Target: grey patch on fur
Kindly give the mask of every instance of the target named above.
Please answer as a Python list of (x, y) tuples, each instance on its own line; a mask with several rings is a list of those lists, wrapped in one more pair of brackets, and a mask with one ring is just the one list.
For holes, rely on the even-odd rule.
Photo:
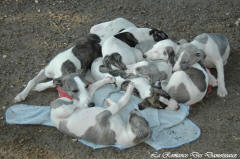
[(192, 67), (184, 71), (190, 78), (193, 82), (198, 88), (201, 92), (204, 92), (207, 88), (207, 86), (205, 80), (205, 76), (203, 72), (200, 70)]
[(122, 70), (126, 70), (127, 69), (125, 64), (124, 64), (122, 60), (122, 56), (118, 53), (114, 53), (110, 55), (111, 60), (111, 64), (116, 67)]
[(203, 50), (199, 49), (195, 46), (191, 44), (187, 43), (188, 44), (183, 44), (178, 53), (176, 57), (178, 58), (181, 53), (183, 53), (180, 63), (180, 66), (182, 70), (186, 70), (187, 69), (194, 64), (200, 62), (200, 61), (203, 62), (203, 60), (204, 60), (206, 56)]
[(205, 44), (206, 44), (208, 40), (208, 38), (207, 34), (201, 34), (199, 35), (193, 39), (197, 41), (200, 43)]
[(190, 100), (190, 96), (187, 90), (186, 89), (185, 85), (182, 83), (176, 88), (174, 86), (170, 88), (169, 89), (168, 91), (169, 95), (179, 103), (184, 103)]
[(140, 43), (136, 45), (135, 48), (138, 49), (143, 53), (144, 53), (150, 50), (151, 48), (152, 50), (153, 45), (157, 43), (156, 42), (151, 40), (145, 40), (147, 41), (139, 42)]
[[(127, 80), (125, 81), (121, 84), (121, 90), (126, 91), (128, 86), (128, 84), (132, 81)], [(133, 94), (135, 96), (140, 97), (139, 91), (135, 88), (134, 87), (132, 95)]]
[(228, 45), (229, 45), (229, 43), (227, 39), (224, 35), (215, 33), (211, 33), (209, 34), (208, 34), (215, 42), (217, 45), (221, 56), (223, 56), (226, 50)]
[(132, 141), (137, 144), (142, 142), (149, 138), (150, 137), (152, 133), (151, 128), (150, 128), (148, 123), (144, 118), (140, 116), (136, 113), (133, 110), (130, 114), (129, 121), (130, 126), (132, 131), (136, 136), (134, 140)]
[(76, 68), (74, 64), (69, 60), (68, 60), (63, 63), (61, 68), (63, 75), (67, 75), (67, 74), (76, 72)]
[(104, 66), (110, 69), (111, 71), (112, 69), (112, 65), (116, 67), (121, 70), (125, 70), (127, 69), (125, 64), (122, 62), (122, 58), (120, 54), (118, 53), (113, 53), (110, 55), (106, 55), (103, 59), (103, 66)]
[(77, 59), (81, 62), (81, 68), (83, 72), (83, 75), (85, 75), (88, 69), (92, 68), (91, 67), (92, 62), (98, 57), (101, 57), (102, 55), (101, 48), (100, 44), (99, 44), (101, 40), (98, 35), (94, 34), (88, 34), (87, 37), (81, 37), (76, 43), (72, 50), (72, 52)]
[(134, 36), (132, 33), (128, 32), (123, 32), (119, 33), (113, 36), (116, 38), (122, 41), (131, 47), (135, 47), (138, 43), (138, 41)]
[[(61, 88), (68, 93), (68, 95), (74, 98), (75, 99), (79, 100), (80, 91), (78, 86), (75, 80), (74, 81), (74, 77), (78, 76), (82, 76), (81, 75), (74, 73), (75, 74), (70, 74), (66, 76), (64, 76), (60, 79), (62, 83), (62, 87)], [(81, 78), (79, 77), (82, 82), (85, 83), (86, 86), (87, 82), (83, 80), (85, 79), (83, 77)]]
[(151, 80), (151, 84), (152, 83), (159, 80), (163, 80), (167, 79), (167, 73), (166, 73), (163, 71), (159, 71), (157, 67), (154, 63), (150, 63), (150, 64), (146, 66), (138, 67), (136, 68), (136, 72), (137, 72), (139, 76), (147, 77)]
[(150, 31), (149, 30), (149, 35), (152, 35), (155, 42), (156, 40), (156, 42), (166, 39), (168, 39), (168, 35), (164, 32), (155, 28), (151, 28), (153, 29)]
[(66, 101), (61, 99), (57, 99), (53, 101), (52, 100), (51, 105), (50, 103), (51, 108), (55, 109), (63, 105), (69, 105), (73, 104), (73, 101)]
[(73, 137), (77, 137), (77, 135), (73, 134), (75, 133), (70, 132), (68, 128), (67, 127), (67, 121), (65, 120), (61, 120), (63, 121), (60, 121), (59, 125), (58, 130), (65, 134), (69, 135)]
[(173, 48), (171, 47), (166, 47), (164, 52), (166, 52), (168, 54), (169, 60), (172, 66), (174, 66), (175, 62), (175, 53)]
[(106, 110), (96, 116), (96, 125), (93, 126), (89, 128), (88, 129), (81, 138), (86, 140), (87, 141), (97, 144), (108, 145), (112, 145), (116, 143), (116, 138), (115, 140), (116, 135), (114, 131), (110, 129), (110, 127), (109, 116), (110, 118), (112, 114), (110, 111)]

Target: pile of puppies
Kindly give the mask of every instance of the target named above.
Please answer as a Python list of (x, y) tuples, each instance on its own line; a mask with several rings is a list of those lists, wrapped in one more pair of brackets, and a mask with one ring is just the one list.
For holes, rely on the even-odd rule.
[[(156, 29), (144, 28), (137, 28), (134, 24), (123, 18), (118, 18), (111, 21), (98, 24), (92, 27), (89, 34), (85, 37), (81, 38), (75, 45), (59, 54), (27, 84), (26, 88), (15, 97), (15, 102), (24, 101), (31, 90), (42, 91), (48, 88), (59, 86), (73, 98), (73, 100), (63, 97), (56, 100), (51, 103), (51, 120), (59, 130), (74, 137), (78, 137), (95, 144), (110, 145), (116, 144), (124, 146), (133, 146), (146, 140), (150, 137), (152, 132), (147, 122), (139, 113), (140, 110), (150, 107), (161, 109), (177, 110), (179, 108), (178, 103), (190, 105), (201, 101), (206, 94), (208, 85), (218, 86), (217, 94), (221, 97), (227, 96), (227, 91), (225, 87), (223, 66), (226, 64), (230, 51), (230, 47), (227, 39), (224, 35), (213, 33), (209, 34), (205, 33), (195, 37), (191, 43), (183, 39), (176, 43), (168, 38), (167, 34)], [(107, 83), (113, 83), (119, 88), (127, 91), (116, 103), (110, 99), (105, 99), (107, 107), (96, 106), (91, 99), (95, 91)], [(139, 110), (135, 109), (129, 114), (128, 123), (124, 123), (118, 113), (129, 101), (132, 93), (144, 100), (138, 105)], [(217, 68), (217, 80), (206, 68)], [(93, 84), (89, 85), (85, 78), (89, 71), (93, 79)], [(42, 82), (50, 77), (53, 80), (46, 82)]]

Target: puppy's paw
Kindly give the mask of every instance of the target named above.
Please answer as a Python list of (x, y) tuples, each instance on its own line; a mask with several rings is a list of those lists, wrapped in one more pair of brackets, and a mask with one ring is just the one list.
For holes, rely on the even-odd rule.
[(129, 82), (128, 87), (132, 88), (136, 87), (135, 86), (134, 82)]
[(108, 98), (104, 100), (106, 101), (105, 102), (107, 106), (109, 106), (115, 103), (109, 98)]
[(217, 92), (218, 96), (223, 97), (225, 97), (228, 93), (225, 87), (218, 87)]
[(170, 98), (168, 105), (165, 109), (168, 110), (178, 110), (180, 108), (177, 102), (175, 101), (177, 100), (171, 99)]
[(44, 84), (42, 83), (40, 83), (36, 85), (33, 89), (35, 91), (36, 91), (40, 92), (45, 90), (46, 88)]
[(107, 82), (114, 83), (116, 82), (116, 78), (112, 76), (109, 76), (106, 78)]
[(213, 86), (211, 87), (216, 87), (218, 84), (217, 80), (212, 78), (212, 79), (209, 80), (209, 85)]
[(23, 93), (19, 93), (14, 99), (15, 104), (16, 103), (19, 102), (24, 101), (27, 95)]

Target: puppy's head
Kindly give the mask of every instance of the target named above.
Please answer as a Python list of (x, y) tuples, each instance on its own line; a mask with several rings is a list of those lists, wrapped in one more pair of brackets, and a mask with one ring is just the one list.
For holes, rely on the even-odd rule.
[(203, 59), (204, 60), (206, 56), (204, 51), (189, 43), (184, 43), (180, 48), (177, 53), (175, 57), (175, 62), (176, 60), (174, 67), (173, 66), (173, 71), (184, 70), (188, 69), (190, 67), (194, 64), (199, 62), (203, 63)]
[(67, 94), (77, 100), (80, 100), (79, 97), (81, 93), (87, 93), (88, 91), (87, 89), (88, 85), (87, 81), (80, 75), (76, 73), (73, 73), (53, 80), (53, 83), (57, 86), (61, 87), (61, 89), (67, 92)]
[(170, 40), (168, 39), (166, 40), (161, 41), (154, 45), (152, 49), (151, 49), (145, 53), (144, 54), (144, 58), (148, 59), (149, 60), (163, 60), (167, 61), (170, 60), (171, 62), (172, 63), (174, 59), (175, 53), (176, 44)]

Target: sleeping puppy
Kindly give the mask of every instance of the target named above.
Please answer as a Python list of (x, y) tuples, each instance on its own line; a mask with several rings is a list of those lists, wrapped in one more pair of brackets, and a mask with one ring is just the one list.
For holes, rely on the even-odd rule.
[(126, 66), (125, 68), (124, 65), (129, 65), (143, 60), (143, 53), (148, 50), (158, 41), (168, 38), (167, 34), (163, 32), (156, 29), (142, 28), (137, 28), (133, 27), (124, 30), (117, 34), (107, 39), (103, 44), (102, 48), (103, 62), (104, 66), (109, 68), (110, 69), (112, 68), (110, 67), (115, 67), (121, 70), (126, 70)]
[(55, 87), (53, 80), (47, 82), (41, 83), (40, 83), (48, 78), (55, 79), (65, 76), (72, 73), (81, 72), (83, 76), (85, 75), (86, 71), (90, 68), (92, 63), (94, 59), (101, 56), (101, 52), (100, 39), (97, 35), (93, 34), (89, 34), (88, 36), (81, 39), (77, 42), (77, 44), (70, 48), (60, 53), (51, 60), (48, 65), (37, 74), (33, 79), (29, 81), (25, 89), (21, 92), (15, 97), (15, 102), (19, 102), (25, 100), (25, 99), (31, 90), (33, 89), (37, 91), (42, 91), (48, 88)]
[(99, 36), (101, 40), (100, 44), (102, 45), (105, 41), (105, 40), (114, 35), (128, 28), (132, 27), (136, 27), (135, 25), (126, 19), (124, 18), (117, 18), (110, 21), (104, 22), (97, 24), (91, 27), (90, 32), (90, 33), (95, 34)]
[[(146, 61), (143, 61), (132, 65), (128, 65), (125, 67), (129, 68), (125, 71), (119, 70), (112, 70), (116, 72), (113, 73), (113, 75), (115, 75), (117, 87), (123, 89), (121, 90), (126, 90), (126, 88), (129, 82), (133, 82), (135, 86), (134, 92), (135, 93), (133, 94), (145, 100), (143, 102), (139, 104), (139, 109), (141, 110), (147, 107), (153, 106), (155, 108), (162, 109), (177, 110), (179, 107), (175, 100), (174, 100), (168, 96), (165, 95), (160, 89), (156, 88), (156, 89), (152, 87), (152, 83), (155, 83), (152, 81), (168, 79), (170, 77), (172, 70), (166, 62), (162, 61), (157, 61), (150, 63)], [(102, 64), (102, 58), (100, 57), (95, 60), (92, 65), (91, 70), (92, 76), (93, 76), (95, 80), (100, 80), (108, 76), (112, 76), (108, 73), (104, 73), (100, 72), (100, 67)], [(106, 72), (107, 72), (111, 70), (107, 70)], [(153, 99), (157, 99), (158, 100), (153, 100)], [(161, 98), (160, 100), (158, 99)]]

